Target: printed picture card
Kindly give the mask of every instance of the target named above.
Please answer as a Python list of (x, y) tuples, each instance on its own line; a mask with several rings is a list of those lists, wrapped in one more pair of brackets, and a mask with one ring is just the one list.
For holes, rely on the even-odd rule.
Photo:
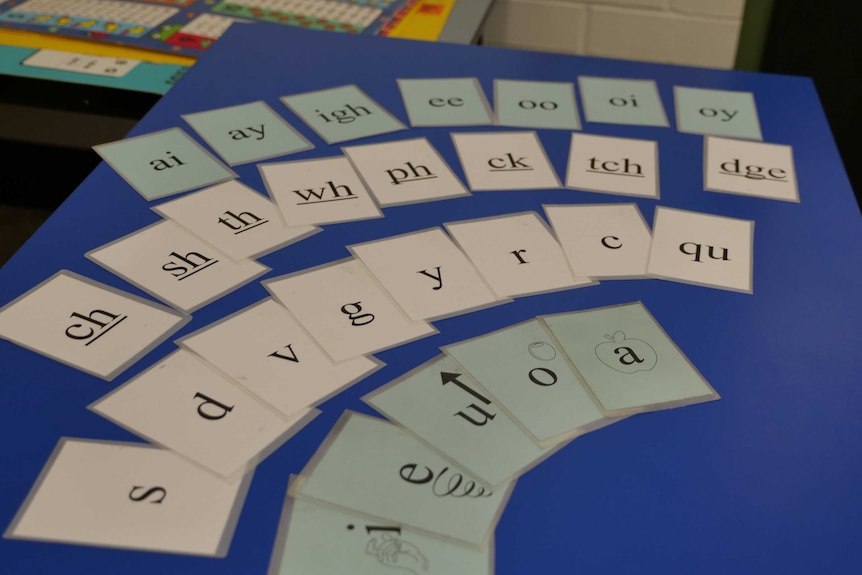
[(493, 113), (477, 78), (444, 78), (440, 79), (397, 79), (411, 126), (464, 126), (489, 125), (494, 123)]
[(495, 79), (494, 84), (495, 111), (498, 125), (526, 128), (577, 130), (581, 129), (573, 83), (526, 81)]
[(312, 225), (285, 226), (275, 205), (255, 191), (236, 180), (217, 185), (156, 206), (152, 209), (164, 217), (169, 218), (229, 256), (234, 260), (256, 258), (306, 238), (322, 230)]
[(0, 337), (33, 351), (85, 372), (110, 381), (192, 319), (173, 310), (65, 270), (61, 271), (0, 309)]
[(300, 476), (291, 486), (291, 495), (299, 499), (337, 506), (341, 510), (366, 515), (377, 524), (391, 524), (413, 528), (423, 533), (481, 549), (487, 549), (496, 525), (514, 486), (513, 481), (493, 491), (481, 486), (468, 474), (402, 429), (384, 420), (347, 411), (340, 418)]
[(653, 225), (653, 236), (648, 265), (648, 275), (658, 278), (753, 294), (753, 243), (754, 225), (752, 221), (661, 207), (656, 208)]
[(382, 213), (347, 158), (340, 156), (308, 160), (257, 165), (270, 197), (277, 203), (285, 222), (289, 226), (298, 226), (344, 222), (383, 217)]
[(402, 426), (472, 475), (484, 485), (495, 489), (523, 473), (551, 454), (555, 449), (541, 447), (490, 397), (485, 394), (474, 380), (444, 355), (440, 355), (364, 397), (363, 400), (391, 420)]
[(62, 438), (46, 464), (24, 503), (4, 535), (8, 538), (219, 557), (226, 556), (251, 478), (251, 473), (231, 484), (170, 451), (145, 444)]
[(332, 144), (406, 129), (407, 127), (367, 95), (357, 85), (347, 85), (334, 88), (281, 97), (282, 103), (286, 106), (322, 138), (327, 144)]
[(444, 224), (447, 231), (464, 251), (499, 298), (512, 298), (596, 284), (591, 278), (574, 276), (559, 244), (539, 215), (533, 211), (508, 215), (470, 220)]
[(606, 418), (566, 359), (542, 323), (534, 319), (504, 329), (441, 348), (448, 357), (454, 360), (462, 373), (466, 370), (479, 385), (481, 392), (485, 393), (513, 418), (541, 446), (548, 447), (613, 423), (616, 419)]
[(426, 138), (413, 139), (341, 148), (344, 153), (372, 192), (381, 206), (386, 207), (465, 196), (470, 196), (469, 192)]
[(411, 320), (434, 320), (460, 314), (505, 302), (496, 296), (467, 257), (452, 241), (440, 227), (349, 246), (349, 250), (361, 261)]
[(705, 175), (704, 188), (709, 191), (737, 194), (799, 203), (799, 195), (792, 146), (736, 140), (709, 136), (704, 138), (705, 154)]
[(228, 376), (237, 383), (287, 417), (301, 413), (308, 406), (317, 405), (380, 368), (384, 364), (375, 358), (362, 356), (334, 363), (282, 305), (268, 298), (180, 339), (177, 344), (194, 352)]
[(313, 145), (276, 113), (263, 100), (245, 104), (201, 112), (181, 115), (184, 120), (231, 166), (277, 157), (311, 149)]
[(579, 274), (601, 279), (606, 278), (619, 279), (645, 277), (650, 250), (651, 232), (636, 204), (612, 204), (546, 205), (544, 209), (571, 266)]
[(163, 220), (89, 252), (86, 257), (181, 311), (189, 313), (217, 299), (226, 293), (251, 281), (267, 272), (269, 268), (251, 260), (236, 262), (223, 253), (189, 233), (173, 221)]
[(653, 141), (609, 137), (585, 134), (572, 134), (565, 187), (589, 191), (659, 199), (660, 193), (658, 167), (658, 144)]
[(676, 104), (677, 125), (680, 132), (699, 134), (705, 134), (753, 140), (763, 140), (754, 95), (750, 92), (742, 92), (675, 86), (674, 93)]
[(561, 188), (560, 182), (545, 153), (537, 134), (530, 132), (454, 133), (452, 138), (470, 188), (474, 191), (551, 189)]
[(437, 333), (433, 326), (423, 321), (411, 321), (383, 290), (359, 260), (348, 259), (268, 280), (262, 284), (300, 323), (336, 363), (413, 341)]
[(142, 437), (172, 450), (224, 478), (232, 479), (258, 464), (318, 414), (315, 410), (306, 409), (291, 419), (285, 419), (188, 351), (178, 350), (131, 380), (89, 406), (91, 410)]
[(587, 122), (614, 124), (669, 127), (668, 119), (654, 80), (621, 79), (580, 76), (578, 80), (584, 109), (585, 118)]
[(237, 178), (235, 173), (224, 165), (178, 127), (165, 130), (100, 145), (93, 148), (118, 174), (147, 200), (151, 200)]
[(478, 550), (426, 535), (394, 523), (370, 520), (362, 516), (337, 510), (331, 507), (288, 497), (285, 502), (268, 575), (291, 575), (295, 573), (306, 575), (331, 575), (335, 574), (374, 575), (389, 572), (422, 575), (493, 575), (493, 542), (485, 550)]

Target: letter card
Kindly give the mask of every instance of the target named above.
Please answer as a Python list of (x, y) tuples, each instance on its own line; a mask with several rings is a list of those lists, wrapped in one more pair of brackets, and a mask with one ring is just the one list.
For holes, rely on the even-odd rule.
[(581, 130), (573, 83), (563, 82), (544, 82), (495, 79), (494, 84), (495, 111), (499, 125), (527, 128), (537, 128), (571, 130)]
[(669, 126), (668, 119), (654, 80), (640, 80), (580, 76), (578, 80), (582, 98), (586, 122), (666, 127)]
[(750, 92), (743, 92), (674, 86), (674, 94), (676, 105), (677, 125), (680, 132), (699, 134), (706, 134), (753, 140), (763, 140), (754, 95)]
[(586, 134), (572, 134), (567, 168), (566, 187), (575, 189), (658, 199), (660, 195), (658, 165), (658, 144), (654, 141), (609, 137)]
[(477, 78), (436, 78), (432, 79), (398, 79), (397, 81), (411, 125), (415, 126), (452, 126), (489, 125), (494, 123), (493, 113)]
[(493, 133), (453, 133), (451, 136), (470, 187), (474, 191), (549, 189), (561, 188), (560, 182), (545, 153), (537, 134), (533, 132), (495, 132)]
[(728, 139), (708, 136), (704, 138), (705, 169), (704, 186), (706, 190), (711, 191), (745, 195), (794, 202), (800, 202), (792, 150), (791, 146)]

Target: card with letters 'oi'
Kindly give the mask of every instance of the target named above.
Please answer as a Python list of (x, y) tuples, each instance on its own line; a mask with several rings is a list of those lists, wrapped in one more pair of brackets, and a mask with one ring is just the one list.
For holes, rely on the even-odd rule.
[(606, 414), (610, 416), (622, 416), (642, 412), (653, 411), (719, 399), (718, 395), (640, 302), (616, 306), (540, 317), (583, 379)]
[(470, 188), (474, 191), (550, 189), (561, 188), (560, 182), (545, 153), (537, 134), (531, 131), (519, 132), (453, 133), (451, 136)]
[(268, 575), (291, 575), (295, 573), (306, 575), (379, 575), (387, 572), (420, 575), (492, 575), (494, 550), (492, 542), (485, 550), (478, 550), (426, 535), (395, 523), (370, 520), (362, 516), (307, 501), (286, 497)]
[(383, 366), (377, 358), (361, 356), (335, 363), (331, 360), (285, 308), (272, 299), (267, 298), (182, 338), (177, 344), (196, 353), (242, 386), (285, 416), (293, 416), (308, 406), (316, 405)]
[(342, 510), (360, 513), (378, 522), (392, 523), (455, 542), (482, 549), (490, 544), (493, 531), (514, 486), (513, 481), (493, 491), (479, 485), (471, 476), (401, 428), (382, 419), (346, 411), (337, 422), (299, 477), (291, 486), (290, 496), (336, 506)]
[(665, 127), (669, 126), (667, 116), (654, 80), (625, 79), (579, 76), (578, 80), (584, 109), (586, 122)]
[(251, 478), (251, 473), (233, 482), (227, 482), (168, 450), (138, 443), (114, 442), (61, 438), (24, 503), (4, 535), (9, 538), (219, 557), (224, 557), (227, 553)]
[(472, 378), (461, 370), (446, 356), (440, 355), (401, 377), (365, 396), (363, 400), (391, 420), (398, 423), (486, 485), (495, 489), (523, 473), (551, 454), (557, 448), (541, 448), (492, 398), (487, 397)]
[(516, 127), (570, 130), (581, 130), (573, 83), (559, 82), (522, 81), (499, 79), (494, 79), (495, 111), (499, 125)]
[(438, 78), (433, 79), (398, 79), (397, 81), (411, 125), (416, 126), (466, 126), (489, 125), (494, 123), (493, 113), (477, 78)]
[(233, 479), (254, 467), (298, 431), (319, 412), (308, 409), (300, 412), (292, 419), (284, 418), (188, 351), (178, 350), (91, 405), (91, 410), (144, 438), (172, 450), (224, 478)]
[(0, 309), (0, 337), (65, 364), (109, 381), (127, 368), (188, 322), (191, 318), (139, 297), (96, 282), (66, 270), (62, 270)]
[(658, 199), (660, 195), (658, 165), (658, 146), (656, 141), (609, 137), (587, 134), (572, 134), (568, 162), (566, 181), (566, 188)]
[(794, 202), (800, 202), (799, 197), (792, 146), (745, 141), (708, 136), (704, 138), (704, 151), (705, 161), (704, 188), (708, 191), (721, 192)]
[(226, 254), (234, 260), (259, 257), (310, 236), (322, 230), (312, 225), (285, 226), (275, 205), (266, 198), (238, 181), (229, 181), (155, 206), (152, 210), (174, 221)]

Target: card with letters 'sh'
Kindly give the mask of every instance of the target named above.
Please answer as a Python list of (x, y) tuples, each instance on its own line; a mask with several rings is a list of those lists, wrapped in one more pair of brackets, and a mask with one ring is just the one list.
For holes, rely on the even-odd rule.
[(224, 557), (227, 553), (251, 478), (251, 473), (230, 483), (168, 450), (138, 443), (115, 442), (62, 438), (3, 537), (9, 538), (218, 557)]
[(359, 513), (377, 521), (413, 528), (421, 532), (477, 548), (485, 548), (490, 543), (493, 531), (514, 486), (514, 481), (492, 491), (479, 485), (474, 478), (401, 428), (382, 419), (347, 411), (340, 418), (299, 477), (291, 486), (290, 494), (297, 498), (336, 506), (343, 510)]
[(396, 422), (454, 462), (484, 484), (495, 489), (523, 473), (551, 454), (559, 445), (543, 449), (491, 398), (486, 396), (473, 379), (445, 356), (440, 355), (390, 383), (365, 396), (363, 400), (391, 420)]
[(607, 415), (621, 416), (716, 400), (719, 396), (640, 302), (576, 312), (544, 316), (540, 318), (552, 333), (560, 349), (564, 351)]
[(142, 437), (172, 450), (224, 478), (232, 479), (258, 464), (318, 414), (317, 410), (305, 409), (290, 419), (286, 419), (186, 350), (178, 350), (89, 406), (91, 410)]
[(276, 206), (265, 197), (238, 181), (229, 181), (153, 207), (154, 211), (174, 221), (226, 254), (234, 260), (259, 257), (310, 236), (323, 230), (315, 226), (303, 225), (287, 227), (283, 223)]
[(267, 298), (182, 338), (177, 344), (197, 354), (285, 416), (291, 416), (301, 411), (307, 406), (316, 405), (383, 366), (377, 358), (360, 356), (337, 363), (332, 361), (286, 309), (275, 301)]
[(521, 132), (463, 133), (453, 133), (451, 136), (470, 188), (475, 191), (553, 189), (560, 188), (560, 181), (543, 148), (536, 132), (526, 131)]
[(226, 293), (251, 281), (267, 272), (269, 268), (251, 260), (233, 261), (225, 254), (186, 231), (173, 221), (163, 220), (88, 252), (86, 257), (181, 311), (189, 313), (217, 299)]
[(486, 549), (478, 550), (427, 535), (392, 522), (381, 522), (312, 502), (286, 497), (268, 575), (330, 575), (341, 574), (362, 575), (379, 575), (383, 573), (423, 575), (492, 575), (494, 550), (492, 541)]
[(65, 364), (109, 381), (147, 353), (192, 319), (166, 307), (91, 280), (66, 270), (62, 270), (0, 309), (0, 337)]

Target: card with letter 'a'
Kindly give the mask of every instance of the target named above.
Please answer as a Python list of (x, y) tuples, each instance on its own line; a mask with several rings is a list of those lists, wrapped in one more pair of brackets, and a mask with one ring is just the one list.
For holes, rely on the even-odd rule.
[(399, 427), (382, 419), (346, 411), (337, 422), (299, 477), (291, 486), (290, 495), (296, 498), (335, 506), (342, 510), (362, 514), (374, 520), (413, 528), (421, 532), (480, 549), (488, 548), (493, 531), (514, 486), (514, 480), (493, 491), (479, 485), (475, 478), (442, 457), (435, 451)]
[(227, 482), (170, 451), (143, 444), (62, 438), (3, 537), (12, 538), (218, 557), (224, 557), (227, 553), (251, 478), (251, 473), (232, 482)]
[(191, 318), (139, 297), (96, 282), (66, 270), (62, 270), (0, 309), (0, 337), (65, 364), (109, 381), (146, 354), (188, 322)]

